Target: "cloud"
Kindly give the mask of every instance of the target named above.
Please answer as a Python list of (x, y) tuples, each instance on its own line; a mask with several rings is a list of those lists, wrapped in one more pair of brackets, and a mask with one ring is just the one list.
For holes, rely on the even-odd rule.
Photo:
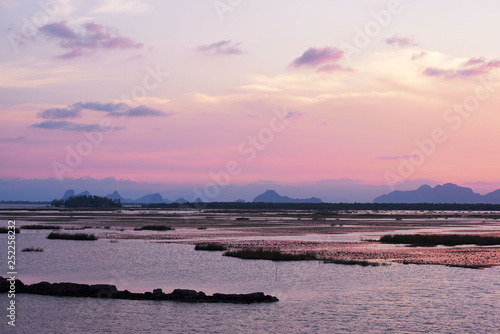
[(427, 53), (423, 51), (422, 52), (414, 54), (412, 56), (411, 60), (414, 60), (422, 58), (428, 55), (427, 54)]
[(329, 47), (319, 48), (315, 48), (311, 47), (302, 54), (302, 55), (294, 60), (290, 66), (297, 68), (304, 66), (308, 66), (315, 67), (322, 64), (334, 62), (340, 59), (343, 55), (343, 51), (336, 48)]
[(287, 119), (295, 119), (303, 115), (303, 113), (299, 111), (291, 111), (289, 112), (282, 118)]
[(82, 107), (79, 105), (73, 105), (68, 108), (53, 108), (47, 109), (38, 113), (37, 115), (39, 118), (48, 119), (59, 119), (74, 118), (81, 117), (81, 113)]
[(70, 50), (68, 52), (57, 57), (61, 59), (71, 59), (91, 55), (100, 50), (125, 49), (136, 49), (144, 47), (142, 43), (138, 43), (129, 38), (118, 35), (111, 27), (94, 23), (92, 22), (83, 24), (78, 32), (68, 26), (65, 21), (43, 25), (39, 30), (47, 36), (54, 39), (58, 40), (59, 47)]
[(343, 56), (343, 51), (338, 49), (334, 47), (328, 47), (318, 48), (310, 47), (299, 57), (294, 60), (288, 67), (297, 68), (305, 67), (314, 68), (318, 72), (348, 71), (352, 71), (352, 69), (343, 67), (335, 62), (339, 61)]
[(479, 75), (486, 74), (499, 67), (500, 67), (500, 60), (492, 60), (488, 61), (483, 57), (478, 58), (472, 58), (466, 61), (462, 66), (457, 69), (444, 69), (433, 67), (429, 67), (424, 70), (423, 74), (427, 76), (439, 77), (443, 77), (447, 79), (460, 78), (464, 78), (471, 77)]
[(81, 124), (72, 122), (64, 121), (59, 121), (50, 120), (34, 124), (29, 127), (33, 128), (37, 128), (54, 130), (77, 131), (85, 132), (102, 131), (114, 131), (124, 129), (124, 127), (117, 127), (113, 126), (104, 128), (98, 124)]
[(418, 45), (414, 42), (413, 37), (400, 37), (396, 34), (391, 37), (384, 40), (385, 43), (389, 45), (398, 46), (396, 47), (403, 48), (416, 46)]
[(168, 116), (172, 113), (168, 113), (143, 105), (136, 107), (131, 107), (124, 103), (111, 103), (89, 102), (79, 102), (64, 108), (52, 108), (41, 111), (36, 115), (40, 118), (53, 120), (58, 119), (76, 118), (81, 116), (83, 110), (89, 110), (105, 112), (110, 116), (118, 117), (121, 116), (140, 117), (157, 116)]
[(80, 103), (82, 102), (75, 104), (81, 106), (82, 108), (97, 111), (113, 112), (126, 110), (129, 106), (123, 103), (110, 103), (90, 102)]
[(399, 160), (413, 158), (419, 157), (418, 153), (413, 155), (409, 155), (393, 156), (382, 156), (376, 157), (373, 159), (380, 160)]
[(0, 143), (16, 143), (24, 141), (26, 138), (23, 136), (18, 136), (20, 137), (10, 138), (0, 138)]
[(104, 5), (101, 6), (94, 10), (94, 12), (99, 13), (129, 13), (133, 14), (146, 12), (150, 10), (149, 9), (148, 5), (141, 1), (133, 0), (106, 0)]
[(221, 41), (207, 45), (203, 45), (195, 48), (200, 52), (212, 55), (238, 55), (244, 53), (240, 48), (240, 43), (236, 43), (229, 40), (224, 40), (226, 41)]

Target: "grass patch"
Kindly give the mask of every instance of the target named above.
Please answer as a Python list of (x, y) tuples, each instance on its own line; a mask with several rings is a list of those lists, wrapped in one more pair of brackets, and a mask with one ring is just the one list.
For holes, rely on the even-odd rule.
[(500, 237), (475, 235), (447, 234), (403, 234), (401, 235), (385, 235), (380, 238), (378, 242), (393, 244), (408, 244), (412, 246), (426, 246), (430, 247), (439, 245), (448, 246), (466, 245), (471, 244), (481, 246), (485, 246), (500, 245)]
[(292, 261), (313, 260), (317, 260), (317, 256), (312, 252), (297, 254), (284, 253), (278, 250), (267, 249), (261, 248), (255, 249), (247, 249), (233, 250), (227, 251), (222, 255), (226, 256), (235, 257), (243, 259), (263, 260), (280, 261)]
[(27, 248), (22, 249), (22, 252), (42, 252), (45, 250), (42, 248), (29, 247)]
[(26, 226), (21, 226), (22, 229), (37, 230), (57, 230), (62, 228), (60, 226), (50, 225), (24, 225)]
[(93, 234), (81, 233), (77, 233), (73, 234), (65, 233), (51, 232), (47, 237), (47, 239), (52, 239), (73, 240), (97, 240), (98, 238)]
[[(0, 227), (0, 233), (7, 234), (9, 230), (10, 231), (14, 231), (11, 229), (6, 228), (8, 227)], [(20, 233), (20, 229), (16, 227), (15, 230), (16, 235), (18, 233)]]
[(216, 243), (199, 243), (201, 244), (196, 244), (194, 249), (196, 250), (209, 251), (223, 251), (228, 249), (224, 246), (220, 244)]
[(163, 225), (144, 225), (146, 226), (138, 227), (134, 228), (135, 231), (146, 230), (158, 231), (162, 231), (175, 230), (172, 227)]
[(370, 266), (374, 266), (389, 265), (385, 263), (373, 262), (364, 260), (348, 259), (328, 259), (330, 260), (325, 260), (324, 263), (330, 263), (346, 265), (351, 265)]

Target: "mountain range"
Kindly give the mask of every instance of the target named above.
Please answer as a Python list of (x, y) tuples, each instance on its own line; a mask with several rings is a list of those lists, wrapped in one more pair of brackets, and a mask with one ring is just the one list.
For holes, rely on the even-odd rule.
[(272, 190), (268, 190), (254, 198), (253, 202), (277, 203), (323, 203), (321, 199), (313, 197), (312, 198), (302, 199), (297, 199), (291, 198), (287, 196), (283, 196), (279, 195), (276, 191)]
[(428, 185), (421, 185), (418, 189), (409, 191), (393, 191), (388, 194), (382, 195), (374, 199), (373, 203), (437, 203), (478, 204), (500, 204), (500, 189), (494, 191), (484, 195), (479, 194), (474, 192), (471, 188), (463, 187), (451, 183), (447, 183), (442, 185), (436, 185), (435, 187), (431, 187)]

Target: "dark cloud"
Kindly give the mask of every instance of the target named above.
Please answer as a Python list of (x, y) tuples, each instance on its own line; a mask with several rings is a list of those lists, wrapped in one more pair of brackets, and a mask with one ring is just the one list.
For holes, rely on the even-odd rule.
[(76, 104), (80, 105), (82, 108), (92, 110), (99, 111), (112, 112), (121, 111), (125, 110), (129, 108), (127, 104), (121, 103), (110, 103), (90, 102), (80, 103), (82, 102)]
[(343, 67), (335, 62), (339, 61), (343, 56), (343, 51), (338, 49), (334, 47), (328, 47), (318, 48), (310, 47), (299, 57), (294, 60), (289, 66), (293, 68), (299, 68), (303, 67), (314, 68), (318, 72), (348, 71), (352, 71), (352, 69)]
[(82, 107), (78, 105), (73, 105), (67, 108), (53, 108), (47, 109), (38, 113), (37, 115), (39, 118), (48, 119), (61, 119), (74, 118), (81, 117), (81, 113)]
[(90, 55), (99, 50), (120, 49), (135, 49), (140, 48), (144, 45), (129, 38), (118, 35), (111, 27), (94, 23), (86, 23), (82, 25), (78, 31), (69, 27), (64, 21), (44, 25), (38, 29), (46, 35), (59, 41), (58, 45), (64, 49), (68, 49), (68, 52), (58, 57), (62, 59), (70, 59)]
[(483, 57), (478, 58), (472, 58), (470, 59), (457, 69), (442, 69), (433, 67), (429, 67), (424, 70), (423, 74), (427, 76), (442, 77), (447, 79), (460, 78), (464, 78), (476, 76), (488, 73), (495, 69), (500, 67), (500, 60), (492, 60), (488, 61)]
[(127, 116), (135, 117), (154, 116), (167, 116), (171, 114), (167, 113), (145, 106), (138, 106), (140, 107), (131, 108), (127, 110), (124, 114)]
[(114, 131), (124, 129), (123, 127), (108, 127), (104, 128), (98, 124), (81, 124), (73, 122), (48, 120), (43, 122), (34, 124), (29, 127), (33, 128), (37, 128), (53, 130), (78, 131), (82, 132), (105, 131)]
[(111, 103), (89, 102), (79, 102), (64, 108), (52, 108), (41, 111), (37, 115), (39, 118), (56, 120), (54, 119), (64, 119), (80, 117), (84, 109), (89, 110), (105, 112), (110, 116), (118, 117), (119, 116), (141, 117), (156, 116), (168, 116), (172, 114), (168, 113), (142, 105), (137, 107), (131, 107), (124, 103)]
[(208, 45), (204, 45), (197, 47), (197, 50), (203, 53), (214, 55), (239, 55), (244, 53), (240, 48), (240, 43), (233, 42), (230, 40), (225, 40), (221, 41)]
[(23, 136), (18, 136), (20, 137), (10, 138), (0, 138), (0, 143), (16, 143), (24, 141), (26, 138)]
[(393, 36), (384, 40), (386, 44), (396, 46), (402, 48), (417, 46), (418, 45), (414, 42), (413, 37), (400, 37), (397, 35), (393, 35)]

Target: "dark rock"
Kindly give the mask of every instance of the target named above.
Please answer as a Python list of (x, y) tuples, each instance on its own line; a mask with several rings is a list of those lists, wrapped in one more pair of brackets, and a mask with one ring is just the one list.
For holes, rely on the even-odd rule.
[[(54, 296), (65, 297), (80, 297), (103, 298), (125, 299), (132, 300), (168, 300), (182, 302), (210, 302), (239, 303), (251, 303), (278, 302), (277, 298), (260, 292), (245, 294), (226, 294), (216, 293), (211, 296), (206, 296), (205, 292), (185, 289), (176, 289), (172, 292), (168, 294), (163, 293), (162, 289), (154, 289), (153, 292), (137, 293), (128, 292), (128, 290), (120, 291), (113, 285), (100, 284), (92, 285), (72, 283), (56, 283), (42, 282), (29, 285), (24, 285), (20, 280), (16, 280), (16, 293), (23, 293)], [(10, 282), (6, 278), (0, 277), (0, 293), (5, 293), (9, 291), (10, 287)]]

